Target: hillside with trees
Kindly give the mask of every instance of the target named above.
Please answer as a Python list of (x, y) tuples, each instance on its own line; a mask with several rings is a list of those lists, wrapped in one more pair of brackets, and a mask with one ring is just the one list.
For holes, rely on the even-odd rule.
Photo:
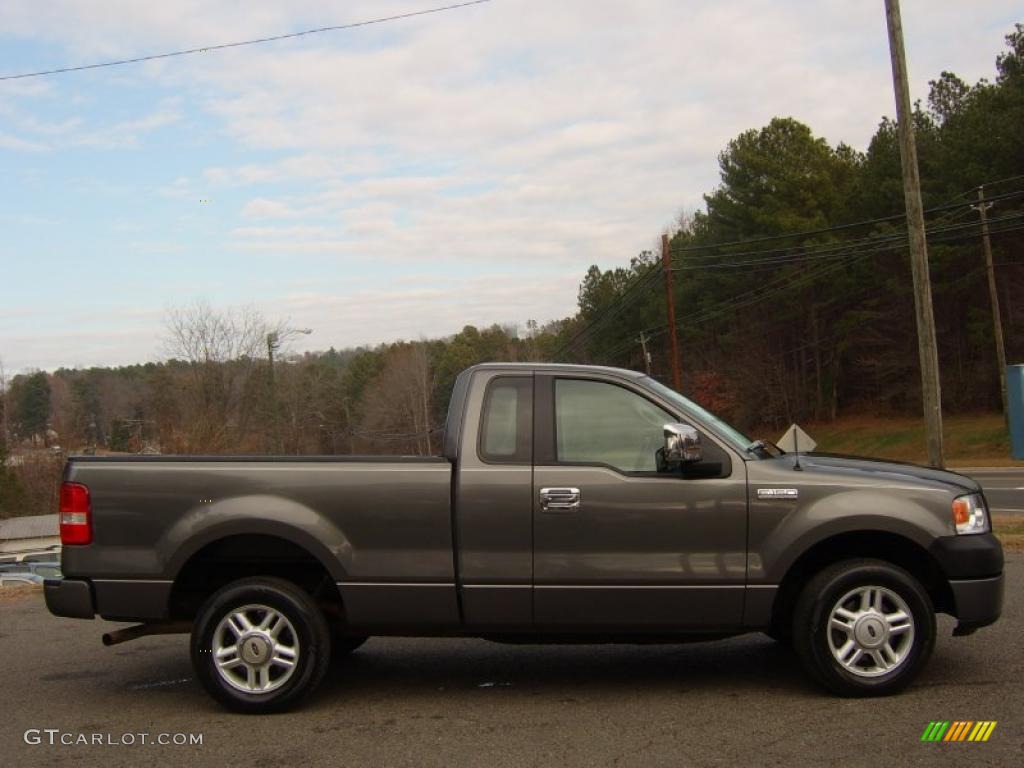
[[(56, 443), (64, 450), (185, 453), (428, 453), (437, 451), (448, 398), (457, 372), (470, 365), (490, 360), (584, 362), (644, 369), (641, 333), (652, 354), (652, 374), (669, 382), (663, 256), (645, 250), (623, 267), (589, 267), (580, 284), (576, 314), (541, 326), (530, 320), (521, 328), (466, 328), (446, 339), (403, 341), (374, 347), (288, 355), (286, 344), (272, 369), (267, 356), (267, 334), (287, 334), (285, 326), (250, 309), (222, 310), (201, 304), (174, 309), (168, 318), (163, 362), (120, 367), (25, 373), (2, 383), (3, 433), (0, 445), (0, 515), (51, 511), (55, 470), (38, 482), (29, 477), (32, 461), (12, 462), (12, 455), (47, 457)], [(732, 139), (719, 155), (720, 184), (705, 195), (702, 209), (682, 213), (668, 243), (685, 394), (749, 429), (856, 414), (913, 416), (921, 412), (917, 350), (896, 127), (884, 118), (866, 149), (830, 144), (794, 117), (779, 117)], [(994, 80), (967, 84), (953, 73), (941, 72), (915, 110), (945, 410), (950, 413), (996, 411), (1000, 405), (992, 316), (976, 206), (980, 192), (986, 200), (1008, 361), (1024, 363), (1024, 25), (1018, 23), (997, 59)], [(38, 457), (47, 468), (60, 462)]]

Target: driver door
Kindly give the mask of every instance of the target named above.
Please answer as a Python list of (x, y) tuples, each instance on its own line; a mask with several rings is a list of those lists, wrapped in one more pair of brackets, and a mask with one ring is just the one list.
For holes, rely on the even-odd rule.
[(536, 379), (534, 498), (534, 624), (538, 629), (624, 631), (730, 628), (741, 622), (745, 579), (747, 498), (744, 461), (701, 429), (706, 465), (703, 472), (658, 474), (655, 452), (663, 445), (663, 425), (683, 420), (629, 380), (538, 375)]

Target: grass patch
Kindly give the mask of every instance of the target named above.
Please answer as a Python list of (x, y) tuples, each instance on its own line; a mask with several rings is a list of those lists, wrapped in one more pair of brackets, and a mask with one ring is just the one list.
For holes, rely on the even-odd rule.
[(1024, 552), (1024, 515), (995, 515), (992, 520), (993, 531), (1002, 543), (1005, 550), (1015, 552)]
[(7, 586), (0, 588), (0, 604), (11, 603), (30, 598), (43, 599), (43, 588), (41, 585), (21, 584), (14, 586)]
[[(834, 422), (808, 423), (800, 425), (817, 443), (817, 451), (866, 456), (921, 463), (927, 463), (927, 452), (923, 419), (915, 418), (885, 417), (844, 417)], [(1011, 459), (1009, 439), (1003, 415), (998, 413), (945, 416), (943, 425), (945, 454), (947, 463), (952, 466), (1018, 466), (1024, 468), (1024, 461)], [(760, 433), (776, 438), (775, 430), (761, 430)]]

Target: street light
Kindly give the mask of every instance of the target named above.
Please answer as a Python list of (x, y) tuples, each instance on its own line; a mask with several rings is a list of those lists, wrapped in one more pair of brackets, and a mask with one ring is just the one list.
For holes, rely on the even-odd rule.
[(296, 334), (310, 335), (313, 329), (305, 328), (283, 328), (278, 330), (269, 332), (266, 337), (269, 366), (269, 376), (275, 448), (278, 454), (284, 452), (280, 432), (278, 406), (276, 394), (273, 364), (274, 350), (280, 348), (282, 340)]

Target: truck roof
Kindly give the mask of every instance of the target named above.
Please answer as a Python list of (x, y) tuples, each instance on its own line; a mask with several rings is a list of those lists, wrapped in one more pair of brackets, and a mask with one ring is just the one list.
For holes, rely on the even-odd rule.
[(569, 373), (588, 373), (600, 372), (613, 374), (628, 378), (641, 378), (646, 374), (632, 370), (614, 367), (591, 365), (531, 362), (491, 362), (478, 364), (468, 369), (468, 371), (501, 369), (500, 370), (516, 369), (534, 371), (547, 371)]

